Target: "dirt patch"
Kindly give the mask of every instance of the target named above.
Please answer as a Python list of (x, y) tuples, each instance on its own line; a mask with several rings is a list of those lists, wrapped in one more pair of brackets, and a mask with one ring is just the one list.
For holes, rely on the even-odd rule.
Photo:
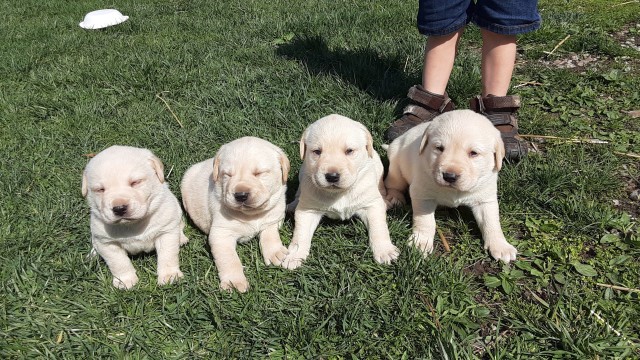
[(619, 31), (613, 34), (612, 33), (612, 37), (618, 41), (622, 47), (630, 48), (640, 52), (640, 23), (636, 23), (634, 24), (629, 24), (625, 26)]
[(640, 181), (635, 174), (640, 174), (640, 164), (636, 163), (634, 164), (629, 164), (624, 166), (621, 173), (622, 178), (624, 178), (626, 185), (626, 190), (621, 198), (613, 200), (613, 205), (618, 209), (630, 215), (632, 218), (637, 219), (640, 217)]

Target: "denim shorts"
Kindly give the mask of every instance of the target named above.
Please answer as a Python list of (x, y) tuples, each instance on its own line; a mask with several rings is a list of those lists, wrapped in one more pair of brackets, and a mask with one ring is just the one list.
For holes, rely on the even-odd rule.
[(424, 0), (419, 0), (419, 7), (417, 19), (418, 30), (424, 35), (438, 36), (450, 34), (466, 26), (470, 21), (482, 28), (501, 35), (515, 35), (530, 32), (539, 28), (541, 24), (541, 18), (537, 9), (537, 0)]

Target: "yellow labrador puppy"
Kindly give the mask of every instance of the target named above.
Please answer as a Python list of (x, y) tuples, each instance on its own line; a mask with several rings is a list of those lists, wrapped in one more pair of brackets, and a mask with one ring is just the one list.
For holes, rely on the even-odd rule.
[(152, 152), (146, 149), (124, 146), (112, 146), (99, 153), (89, 161), (84, 170), (82, 182), (82, 194), (87, 198), (91, 211), (91, 228), (93, 248), (92, 254), (97, 252), (106, 262), (113, 276), (113, 285), (122, 289), (130, 289), (139, 281), (128, 255), (155, 250), (158, 258), (157, 262), (158, 284), (163, 285), (184, 277), (179, 267), (179, 246), (189, 241), (183, 232), (182, 210), (177, 199), (169, 189), (168, 184), (164, 181), (163, 164)]
[(266, 264), (281, 265), (287, 252), (280, 239), (279, 228), (285, 216), (285, 203), (286, 183), (290, 166), (288, 158), (281, 149), (267, 141), (254, 137), (244, 137), (221, 146), (215, 157), (196, 164), (189, 168), (182, 179), (181, 188), (184, 207), (196, 226), (208, 235), (209, 242), (220, 279), (220, 287), (225, 290), (236, 289), (241, 292), (247, 291), (249, 285), (243, 271), (243, 267), (236, 250), (237, 241), (247, 241), (258, 235), (262, 254)]
[(411, 244), (425, 253), (431, 253), (433, 249), (433, 241), (436, 230), (434, 213), (437, 205), (452, 207), (462, 205), (470, 207), (482, 233), (485, 249), (488, 249), (492, 256), (507, 263), (516, 259), (517, 249), (506, 241), (500, 225), (497, 192), (498, 172), (501, 168), (504, 152), (504, 146), (499, 132), (487, 118), (470, 110), (457, 110), (442, 114), (432, 121), (416, 126), (392, 142), (388, 148), (389, 170), (385, 183), (388, 193), (386, 198), (389, 206), (405, 203), (403, 193), (408, 187), (413, 209), (413, 231)]
[(303, 161), (299, 176), (300, 185), (294, 201), (288, 207), (289, 212), (295, 210), (295, 225), (293, 237), (284, 266), (290, 269), (298, 268), (309, 254), (312, 237), (322, 217), (345, 220), (355, 216), (361, 219), (368, 228), (369, 240), (375, 260), (380, 263), (388, 264), (399, 256), (399, 251), (391, 242), (386, 220), (386, 205), (384, 199), (386, 193), (383, 182), (383, 166), (379, 156), (373, 148), (371, 133), (362, 124), (341, 115), (334, 114), (322, 118), (308, 126), (304, 132), (300, 141), (300, 154)]

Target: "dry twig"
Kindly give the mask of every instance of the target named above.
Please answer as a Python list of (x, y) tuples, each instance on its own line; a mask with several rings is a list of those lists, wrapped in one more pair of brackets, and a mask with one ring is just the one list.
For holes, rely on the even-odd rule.
[(615, 285), (600, 283), (596, 283), (596, 285), (603, 287), (612, 288), (610, 289), (625, 291), (629, 292), (640, 293), (640, 289), (636, 289), (619, 286)]
[(514, 86), (514, 88), (517, 88), (525, 86), (540, 86), (545, 84), (539, 82), (533, 81), (528, 81), (530, 82), (525, 82)]
[(623, 2), (625, 3), (615, 4), (611, 6), (612, 8), (615, 7), (621, 6), (633, 3), (636, 3), (640, 2), (640, 0), (630, 0), (632, 1)]
[(437, 232), (442, 243), (444, 247), (446, 252), (451, 252), (449, 244), (441, 230), (438, 228), (436, 228)]
[(569, 138), (565, 138), (553, 136), (545, 135), (520, 134), (519, 136), (523, 138), (544, 139), (553, 140), (557, 140), (574, 143), (578, 143), (601, 144), (608, 144), (609, 142), (603, 140), (595, 139), (591, 139)]
[(559, 42), (550, 52), (543, 52), (547, 54), (547, 56), (551, 55), (565, 42), (571, 37), (571, 35), (567, 35), (564, 39)]

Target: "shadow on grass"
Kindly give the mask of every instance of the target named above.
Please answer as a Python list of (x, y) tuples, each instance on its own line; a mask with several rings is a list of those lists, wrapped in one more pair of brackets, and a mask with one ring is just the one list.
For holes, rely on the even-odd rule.
[(326, 42), (319, 36), (305, 36), (294, 38), (291, 42), (278, 46), (277, 54), (286, 58), (298, 60), (303, 63), (312, 74), (336, 76), (343, 80), (356, 86), (376, 99), (383, 101), (404, 98), (409, 88), (420, 81), (420, 78), (406, 73), (404, 64), (399, 57), (386, 57), (371, 49), (329, 49)]

